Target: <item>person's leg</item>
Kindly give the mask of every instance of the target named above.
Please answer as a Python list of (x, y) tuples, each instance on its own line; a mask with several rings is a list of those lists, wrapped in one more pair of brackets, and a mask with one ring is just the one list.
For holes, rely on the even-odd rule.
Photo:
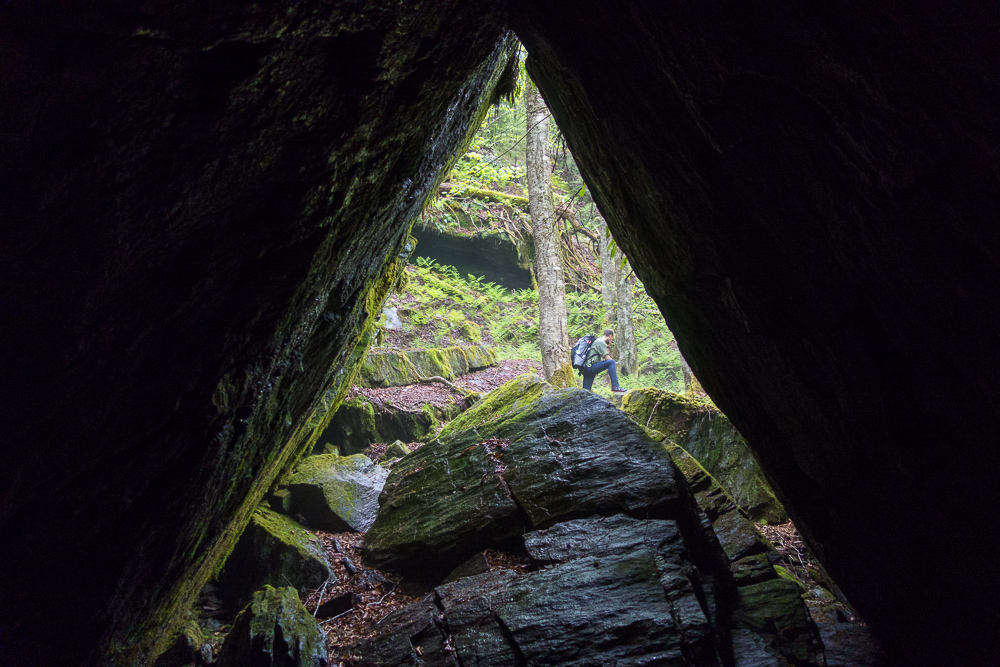
[(615, 360), (610, 360), (608, 370), (612, 385), (612, 389), (616, 389), (620, 388), (618, 377), (616, 371), (616, 364)]
[(617, 377), (614, 373), (615, 365), (615, 360), (605, 360), (596, 363), (584, 370), (584, 375), (585, 379), (584, 384), (584, 389), (591, 389), (595, 376), (607, 369), (612, 376), (613, 387), (617, 387)]

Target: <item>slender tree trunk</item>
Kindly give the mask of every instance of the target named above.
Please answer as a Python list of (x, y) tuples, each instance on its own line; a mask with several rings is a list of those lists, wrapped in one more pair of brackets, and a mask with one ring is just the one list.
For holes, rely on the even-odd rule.
[(605, 310), (605, 318), (608, 325), (614, 324), (616, 317), (615, 305), (617, 278), (617, 260), (611, 257), (610, 248), (611, 239), (607, 231), (607, 226), (603, 218), (597, 217), (595, 221), (597, 231), (599, 235), (599, 246), (601, 273), (601, 289)]
[(620, 269), (617, 279), (616, 301), (615, 344), (617, 351), (617, 367), (623, 375), (632, 375), (637, 371), (638, 363), (638, 353), (633, 320), (632, 303), (632, 289), (629, 277), (631, 272), (627, 264)]
[(526, 159), (529, 205), (535, 249), (535, 274), (538, 284), (539, 306), (539, 336), (544, 377), (551, 382), (558, 373), (556, 384), (565, 384), (573, 380), (569, 349), (569, 339), (567, 329), (567, 315), (559, 233), (551, 192), (551, 172), (548, 148), (548, 110), (536, 87), (529, 79), (525, 92), (527, 115)]
[(694, 376), (692, 370), (683, 355), (680, 355), (684, 386), (684, 391), (686, 392), (690, 390)]

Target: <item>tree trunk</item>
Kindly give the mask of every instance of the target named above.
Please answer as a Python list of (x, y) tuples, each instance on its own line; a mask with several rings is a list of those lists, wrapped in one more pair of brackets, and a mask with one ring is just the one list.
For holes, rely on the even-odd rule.
[(680, 355), (682, 371), (683, 375), (684, 391), (685, 392), (689, 391), (691, 387), (693, 378), (693, 372), (683, 355)]
[(551, 193), (551, 173), (548, 149), (548, 110), (537, 89), (529, 79), (526, 86), (525, 99), (527, 114), (526, 157), (529, 204), (535, 248), (535, 274), (538, 284), (539, 306), (539, 337), (544, 377), (550, 381), (558, 372), (562, 377), (556, 379), (560, 385), (572, 380), (572, 369), (570, 365), (567, 314), (560, 247), (560, 236)]
[(632, 302), (632, 288), (629, 279), (630, 272), (627, 264), (619, 270), (617, 280), (616, 299), (615, 344), (617, 351), (617, 366), (622, 375), (632, 375), (636, 372), (638, 364), (638, 353), (633, 321)]
[(616, 318), (615, 305), (617, 278), (617, 259), (611, 257), (610, 249), (611, 239), (607, 231), (607, 226), (603, 218), (597, 217), (595, 221), (599, 237), (599, 246), (601, 273), (601, 291), (605, 309), (605, 318), (608, 325), (614, 324)]

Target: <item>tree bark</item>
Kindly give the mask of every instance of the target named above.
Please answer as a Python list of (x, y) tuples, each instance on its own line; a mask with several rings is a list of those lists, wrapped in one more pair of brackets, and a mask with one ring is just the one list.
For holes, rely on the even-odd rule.
[(616, 297), (615, 345), (617, 349), (617, 366), (622, 375), (632, 375), (636, 372), (638, 364), (638, 353), (633, 320), (632, 303), (632, 291), (629, 276), (631, 272), (627, 264), (623, 267), (616, 261), (616, 267), (620, 267), (618, 272), (616, 290)]
[(605, 309), (605, 318), (608, 325), (614, 324), (616, 319), (615, 302), (617, 290), (617, 261), (611, 257), (610, 248), (611, 239), (607, 231), (607, 226), (603, 218), (597, 217), (595, 221), (599, 237), (599, 248), (601, 272), (601, 291)]
[[(570, 366), (566, 303), (560, 247), (560, 234), (554, 209), (551, 188), (551, 171), (548, 150), (548, 110), (537, 89), (529, 79), (525, 93), (527, 116), (526, 158), (529, 205), (535, 249), (535, 274), (538, 284), (539, 306), (539, 338), (544, 376), (548, 381), (558, 372)], [(572, 379), (572, 368), (567, 376)]]

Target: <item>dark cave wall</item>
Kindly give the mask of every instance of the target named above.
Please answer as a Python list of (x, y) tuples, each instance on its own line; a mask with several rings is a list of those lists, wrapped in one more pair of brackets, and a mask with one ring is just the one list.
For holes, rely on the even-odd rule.
[(529, 51), (528, 70), (540, 87), (616, 239), (663, 312), (700, 381), (747, 438), (776, 490), (837, 582), (878, 632), (917, 664), (991, 664), (1000, 650), (1000, 576), (995, 565), (1000, 526), (981, 511), (1000, 501), (998, 437), (1000, 430), (1000, 242), (1000, 13), (996, 2), (932, 3), (704, 3), (532, 2), (517, 0), (510, 5), (514, 28)]
[(501, 236), (462, 236), (415, 226), (412, 232), (418, 243), (413, 257), (425, 257), (441, 264), (454, 266), (461, 275), (472, 275), (484, 278), (486, 282), (493, 282), (508, 289), (530, 289), (532, 285), (531, 269), (522, 265), (518, 244), (512, 242)]
[(395, 5), (307, 0), (295, 3), (97, 3), (9, 2), (0, 7), (0, 236), (2, 335), (3, 452), (0, 461), (0, 649), (5, 664), (144, 664), (236, 538), (254, 504), (283, 465), (307, 447), (324, 410), (336, 405), (367, 345), (366, 329), (395, 277), (408, 227), (480, 116), (513, 46), (488, 3), (441, 1)]

